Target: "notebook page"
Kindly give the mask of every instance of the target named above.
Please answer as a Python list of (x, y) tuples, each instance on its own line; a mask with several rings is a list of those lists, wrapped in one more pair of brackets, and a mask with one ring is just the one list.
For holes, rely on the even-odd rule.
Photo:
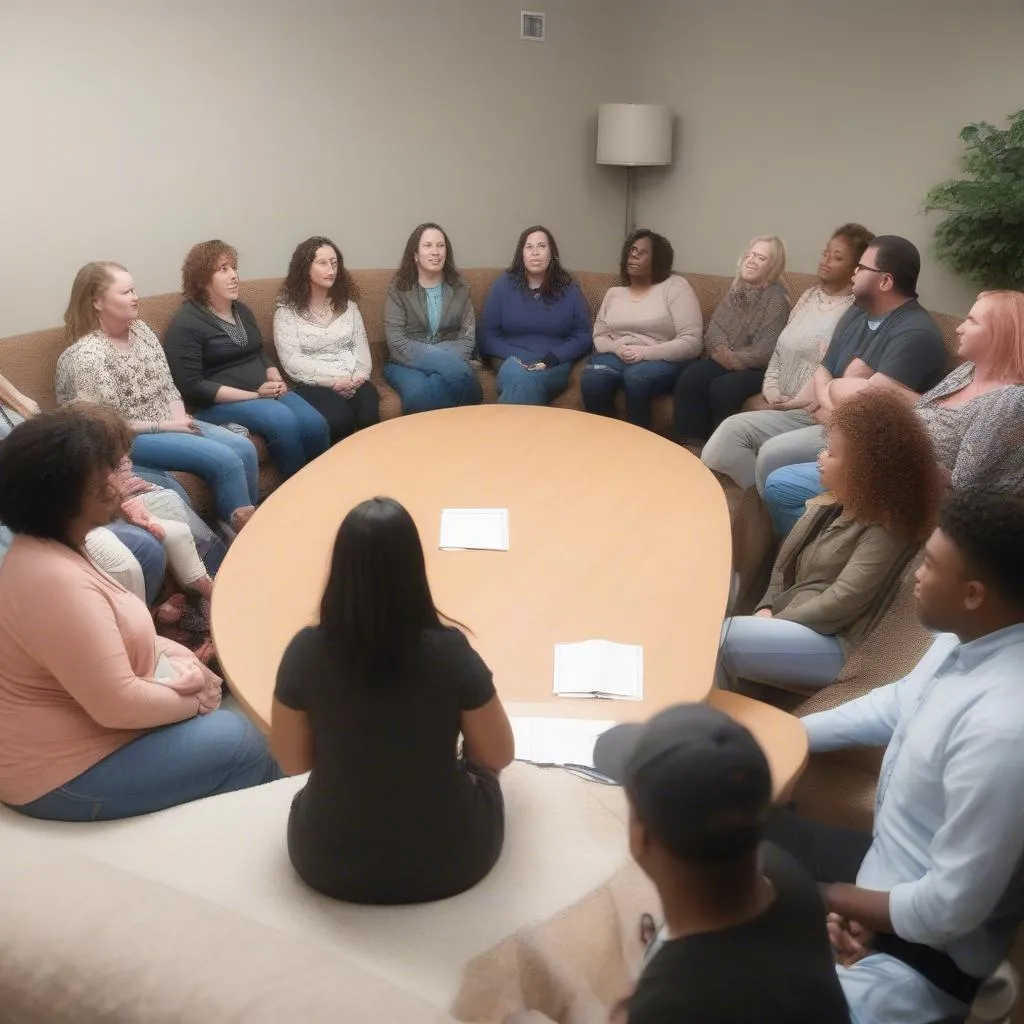
[(594, 746), (598, 736), (615, 725), (613, 721), (599, 720), (537, 717), (528, 718), (513, 717), (511, 721), (516, 745), (515, 757), (519, 760), (548, 764), (567, 764), (593, 767)]
[(448, 508), (441, 511), (441, 519), (439, 547), (444, 550), (476, 549), (481, 550), (508, 550), (509, 544), (508, 510), (504, 508), (474, 509), (469, 508)]
[(601, 640), (592, 640), (573, 644), (557, 644), (555, 648), (555, 667), (554, 694), (565, 696), (597, 696), (621, 699), (643, 700), (643, 648), (638, 645), (629, 645)]

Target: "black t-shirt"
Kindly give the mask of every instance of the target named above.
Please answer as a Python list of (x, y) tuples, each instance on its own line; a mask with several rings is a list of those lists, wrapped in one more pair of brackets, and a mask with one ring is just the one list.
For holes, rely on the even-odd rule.
[(497, 778), (470, 766), (456, 755), (461, 713), (484, 706), (495, 694), (491, 672), (460, 631), (449, 627), (424, 630), (418, 647), (410, 652), (400, 673), (391, 678), (362, 679), (346, 663), (344, 652), (330, 642), (319, 628), (306, 628), (293, 637), (278, 671), (275, 696), (284, 706), (307, 713), (314, 735), (314, 765), (305, 788), (295, 797), (289, 822), (289, 853), (300, 876), (313, 887), (336, 898), (365, 903), (411, 903), (447, 897), (470, 887), (484, 876), (499, 856), (503, 839), (503, 803)]
[(839, 983), (826, 930), (826, 910), (813, 881), (788, 854), (766, 843), (762, 848), (762, 871), (775, 886), (776, 896), (770, 907), (755, 919), (739, 926), (667, 941), (644, 969), (628, 1007), (628, 1024), (849, 1024), (849, 1011)]
[(948, 360), (940, 330), (931, 315), (915, 300), (909, 300), (886, 316), (874, 330), (869, 326), (867, 313), (855, 306), (846, 312), (837, 325), (821, 364), (835, 377), (842, 377), (851, 362), (858, 357), (875, 372), (882, 373), (915, 392), (923, 393), (931, 389), (946, 375)]

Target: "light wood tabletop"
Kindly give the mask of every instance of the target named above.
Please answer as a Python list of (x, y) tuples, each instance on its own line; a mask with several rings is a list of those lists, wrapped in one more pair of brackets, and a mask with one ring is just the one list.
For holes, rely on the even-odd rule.
[[(436, 605), (472, 630), (470, 639), (492, 670), (502, 700), (542, 714), (638, 721), (675, 702), (705, 700), (710, 693), (731, 572), (731, 536), (725, 497), (711, 473), (685, 449), (653, 433), (616, 420), (565, 410), (491, 404), (394, 418), (344, 440), (271, 494), (231, 547), (216, 579), (212, 616), (213, 635), (227, 680), (240, 703), (263, 729), (268, 729), (276, 671), (285, 647), (297, 630), (315, 621), (337, 530), (347, 512), (362, 499), (385, 494), (405, 504), (419, 527)], [(555, 644), (598, 638), (644, 646), (644, 698), (642, 702), (559, 698), (552, 694)], [(438, 550), (442, 508), (508, 508), (508, 552)]]

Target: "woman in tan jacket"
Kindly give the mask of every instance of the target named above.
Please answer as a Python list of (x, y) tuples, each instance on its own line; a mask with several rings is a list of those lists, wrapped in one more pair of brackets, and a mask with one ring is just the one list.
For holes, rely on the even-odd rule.
[(854, 647), (865, 640), (892, 601), (905, 570), (934, 526), (942, 486), (932, 442), (919, 417), (901, 399), (873, 388), (836, 410), (828, 435), (828, 446), (818, 458), (826, 493), (808, 504), (808, 509), (787, 538), (776, 560), (769, 587), (754, 615), (729, 618), (724, 624), (720, 655), (720, 686), (739, 678), (770, 685), (782, 683), (814, 690), (833, 682)]

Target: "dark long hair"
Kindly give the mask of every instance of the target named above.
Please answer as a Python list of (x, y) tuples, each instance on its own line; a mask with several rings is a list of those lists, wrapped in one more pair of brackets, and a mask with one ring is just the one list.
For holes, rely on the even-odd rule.
[(444, 238), (446, 249), (445, 261), (442, 270), (443, 279), (452, 288), (456, 287), (461, 279), (456, 267), (452, 244), (447, 234), (439, 224), (432, 222), (425, 222), (418, 225), (408, 237), (398, 269), (392, 280), (399, 291), (410, 291), (418, 282), (418, 269), (415, 257), (421, 237), (426, 230), (434, 229), (440, 232)]
[(336, 314), (344, 313), (349, 301), (357, 301), (359, 296), (358, 288), (345, 266), (341, 250), (329, 239), (322, 236), (313, 236), (300, 243), (293, 252), (286, 277), (280, 289), (279, 302), (303, 314), (309, 307), (311, 290), (310, 271), (318, 249), (325, 246), (333, 250), (339, 263), (335, 281), (327, 293)]
[(562, 266), (557, 243), (549, 230), (541, 225), (534, 225), (524, 230), (519, 238), (512, 262), (506, 271), (524, 292), (529, 291), (523, 251), (526, 241), (530, 234), (543, 231), (548, 240), (551, 256), (551, 260), (539, 291), (543, 299), (560, 298), (574, 282), (572, 275)]
[(388, 497), (375, 497), (359, 503), (345, 517), (336, 536), (328, 580), (321, 602), (320, 627), (329, 639), (343, 649), (346, 660), (365, 676), (395, 669), (409, 653), (424, 629), (442, 628), (444, 623), (434, 604), (427, 577), (423, 549), (415, 523), (405, 507)]

